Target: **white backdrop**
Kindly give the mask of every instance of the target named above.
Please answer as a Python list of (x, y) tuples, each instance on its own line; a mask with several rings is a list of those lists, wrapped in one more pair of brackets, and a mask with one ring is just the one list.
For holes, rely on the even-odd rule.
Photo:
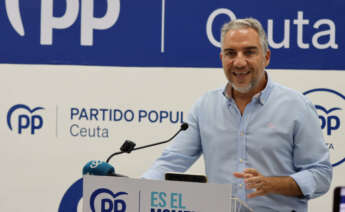
[[(174, 114), (182, 114), (185, 119), (190, 108), (197, 98), (208, 90), (225, 86), (225, 80), (221, 69), (203, 68), (141, 68), (28, 65), (11, 65), (1, 64), (0, 69), (0, 92), (2, 99), (0, 106), (0, 129), (1, 139), (0, 158), (2, 162), (2, 172), (0, 186), (0, 211), (57, 211), (62, 197), (71, 184), (81, 177), (81, 169), (86, 162), (93, 159), (104, 160), (112, 153), (118, 150), (125, 139), (133, 140), (139, 146), (169, 138), (178, 130), (180, 123), (175, 124), (166, 119), (161, 122), (151, 122), (145, 117), (140, 123), (138, 117), (139, 110), (150, 112), (170, 111)], [(344, 95), (345, 91), (344, 83), (345, 71), (269, 70), (270, 76), (276, 81), (302, 92), (317, 88), (326, 88), (334, 90)], [(330, 145), (331, 158), (334, 163), (344, 158), (345, 145), (344, 140), (345, 100), (328, 93), (316, 92), (307, 95), (314, 103), (321, 104), (329, 109), (335, 107), (341, 108), (333, 113), (341, 120), (338, 129), (331, 131), (331, 135), (327, 135), (327, 128), (323, 130), (327, 141)], [(135, 178), (139, 177), (152, 163), (158, 157), (165, 145), (147, 150), (141, 150), (128, 155), (121, 155), (110, 160), (117, 172)], [(87, 120), (90, 116), (78, 120), (77, 115), (71, 119), (71, 108), (88, 111), (92, 109), (110, 109), (124, 112), (130, 110), (135, 116), (132, 121), (99, 120)], [(334, 176), (331, 189), (328, 194), (310, 202), (310, 211), (315, 212), (331, 211), (333, 187), (345, 184), (345, 162), (334, 168)], [(75, 135), (80, 128), (91, 129), (99, 128), (101, 133), (107, 131), (108, 138), (73, 136), (70, 131)], [(192, 173), (204, 173), (202, 161), (200, 160), (188, 171)], [(26, 105), (31, 110), (38, 107), (44, 107), (35, 111), (19, 108), (9, 115), (9, 109), (18, 104)], [(25, 117), (32, 117), (36, 115), (42, 118), (41, 129), (38, 125), (39, 119), (31, 124)], [(38, 128), (31, 135), (30, 130), (33, 125)], [(23, 131), (19, 134), (20, 123)], [(7, 122), (11, 122), (11, 131)], [(20, 122), (20, 115), (25, 116)]]

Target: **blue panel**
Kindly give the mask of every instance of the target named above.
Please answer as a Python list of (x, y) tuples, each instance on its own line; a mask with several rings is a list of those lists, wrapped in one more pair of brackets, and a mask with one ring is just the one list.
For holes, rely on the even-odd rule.
[[(286, 1), (264, 0), (260, 1), (252, 0), (245, 1), (213, 0), (152, 0), (148, 1), (134, 0), (94, 0), (94, 13), (88, 13), (81, 8), (88, 0), (80, 0), (76, 10), (79, 15), (71, 19), (71, 26), (52, 29), (52, 44), (47, 45), (42, 42), (41, 32), (44, 27), (41, 22), (49, 19), (40, 15), (42, 11), (48, 11), (43, 6), (43, 2), (53, 1), (53, 15), (60, 23), (60, 17), (64, 17), (68, 2), (78, 1), (44, 0), (6, 0), (0, 2), (0, 26), (1, 32), (0, 47), (0, 63), (39, 64), (63, 64), (84, 65), (166, 67), (220, 67), (219, 54), (219, 48), (212, 44), (206, 32), (207, 21), (212, 13), (222, 8), (232, 12), (237, 18), (254, 17), (261, 21), (266, 30), (268, 26), (268, 20), (272, 21), (274, 43), (279, 43), (289, 36), (284, 46), (278, 47), (271, 43), (272, 59), (269, 68), (290, 69), (302, 69), (345, 70), (344, 56), (345, 40), (344, 13), (335, 11), (345, 11), (345, 1), (341, 0), (325, 1), (321, 0), (313, 1)], [(108, 8), (108, 2), (120, 2), (119, 8), (110, 12), (119, 11), (118, 17), (113, 25), (104, 29), (96, 29), (92, 31), (92, 45), (81, 44), (81, 37), (88, 34), (81, 35), (82, 14), (99, 17), (101, 22)], [(216, 41), (219, 41), (219, 34), (221, 25), (230, 19), (228, 15), (221, 14), (216, 16), (212, 24), (212, 33)], [(162, 14), (165, 10), (164, 21), (164, 52), (161, 51)], [(23, 23), (24, 35), (22, 36), (14, 30), (20, 31), (20, 17), (15, 14), (21, 14), (21, 19)], [(18, 1), (20, 13), (16, 13), (15, 5)], [(285, 21), (288, 29), (285, 33), (284, 25)], [(91, 22), (84, 25), (92, 26)], [(165, 1), (164, 11), (162, 5)]]

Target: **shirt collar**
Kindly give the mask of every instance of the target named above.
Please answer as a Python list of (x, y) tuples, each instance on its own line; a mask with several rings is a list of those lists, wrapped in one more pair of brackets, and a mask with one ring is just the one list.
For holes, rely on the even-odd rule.
[[(265, 70), (265, 74), (267, 77), (267, 83), (265, 88), (260, 92), (254, 95), (253, 98), (257, 100), (260, 104), (264, 105), (268, 98), (273, 88), (273, 83), (268, 73)], [(234, 98), (233, 100), (232, 96), (229, 96), (226, 91), (229, 85), (230, 86), (232, 85), (228, 82), (225, 86), (222, 93), (226, 100), (230, 105), (234, 102)]]

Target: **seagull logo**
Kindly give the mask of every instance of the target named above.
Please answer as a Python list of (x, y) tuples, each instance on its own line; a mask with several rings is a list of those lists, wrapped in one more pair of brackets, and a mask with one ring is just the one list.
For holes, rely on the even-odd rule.
[(342, 109), (337, 107), (333, 108), (332, 108), (328, 110), (324, 107), (320, 105), (315, 105), (315, 108), (322, 111), (327, 114), (331, 113), (332, 112), (337, 110), (341, 110)]
[(25, 34), (24, 28), (20, 11), (19, 2), (19, 0), (5, 0), (5, 6), (7, 14), (7, 15), (12, 26), (15, 30), (20, 36), (24, 36)]

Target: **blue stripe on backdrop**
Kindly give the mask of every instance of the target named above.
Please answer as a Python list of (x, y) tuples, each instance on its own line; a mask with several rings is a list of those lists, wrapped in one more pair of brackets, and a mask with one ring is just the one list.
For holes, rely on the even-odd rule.
[(276, 69), (302, 69), (345, 70), (344, 56), (345, 52), (345, 29), (343, 25), (344, 15), (338, 11), (345, 11), (345, 1), (341, 0), (326, 1), (322, 0), (312, 1), (284, 1), (266, 0), (258, 1), (254, 0), (240, 1), (218, 0), (190, 0), (186, 1), (156, 0), (147, 1), (135, 0), (72, 0), (60, 1), (56, 0), (32, 1), (6, 0), (0, 2), (0, 26), (1, 32), (0, 47), (0, 63), (39, 64), (103, 65), (108, 66), (181, 67), (220, 67), (219, 54), (219, 38), (220, 28), (223, 23), (231, 19), (251, 16), (260, 20), (267, 31), (272, 52), (272, 60), (269, 68)]
[(83, 178), (81, 178), (79, 179), (71, 185), (65, 193), (60, 203), (59, 207), (58, 212), (77, 212), (79, 202), (82, 198), (83, 192)]

